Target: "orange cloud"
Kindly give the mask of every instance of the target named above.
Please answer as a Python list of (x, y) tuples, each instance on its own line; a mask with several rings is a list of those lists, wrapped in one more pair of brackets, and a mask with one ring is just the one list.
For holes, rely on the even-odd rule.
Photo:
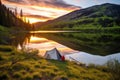
[(53, 19), (68, 13), (75, 10), (80, 9), (81, 8), (76, 6), (70, 5), (66, 3), (62, 0), (3, 0), (3, 2), (6, 6), (11, 7), (14, 11), (14, 7), (15, 9), (17, 6), (18, 14), (22, 8), (23, 12), (30, 21), (31, 23), (41, 21), (45, 21)]

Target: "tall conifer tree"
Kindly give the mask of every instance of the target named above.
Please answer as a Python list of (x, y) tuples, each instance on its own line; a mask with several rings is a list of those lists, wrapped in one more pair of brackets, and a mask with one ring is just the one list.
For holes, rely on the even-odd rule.
[(15, 16), (17, 16), (17, 8), (15, 8)]
[(0, 5), (2, 5), (2, 4), (1, 0), (0, 1)]
[(23, 16), (23, 12), (21, 8), (20, 15), (21, 19)]

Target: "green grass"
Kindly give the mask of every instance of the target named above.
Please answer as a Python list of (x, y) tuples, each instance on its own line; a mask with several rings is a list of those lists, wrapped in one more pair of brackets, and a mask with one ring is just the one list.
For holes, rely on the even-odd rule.
[(41, 57), (36, 55), (37, 53), (37, 51), (35, 51), (27, 53), (24, 51), (19, 51), (15, 49), (11, 48), (13, 50), (8, 52), (4, 51), (9, 47), (1, 45), (5, 48), (4, 50), (0, 50), (0, 79), (3, 80), (35, 80), (39, 79), (40, 80), (42, 79), (47, 80), (79, 80), (110, 80), (112, 75), (109, 70), (108, 72), (106, 67), (93, 67), (95, 66), (90, 67), (82, 66), (77, 64), (73, 62), (65, 61), (65, 62), (53, 60), (47, 60)]
[(8, 31), (11, 30), (5, 27), (0, 25), (0, 44), (9, 44), (9, 43), (11, 36), (10, 32)]
[(8, 46), (0, 45), (0, 51), (9, 52), (11, 52), (14, 48), (12, 46)]
[(112, 60), (108, 61), (106, 65), (107, 65), (108, 69), (112, 74), (112, 79), (116, 80), (120, 80), (120, 75), (119, 77), (120, 71), (120, 62), (117, 60)]
[(119, 33), (120, 31), (120, 25), (117, 23), (117, 19), (111, 17), (103, 16), (104, 17), (90, 18), (81, 18), (77, 20), (66, 21), (62, 22), (61, 21), (59, 22), (60, 21), (57, 22), (44, 25), (41, 27), (40, 26), (40, 30), (75, 30), (83, 32), (96, 32), (94, 33), (99, 32), (110, 32)]
[(5, 27), (0, 25), (0, 31), (6, 31), (9, 30)]

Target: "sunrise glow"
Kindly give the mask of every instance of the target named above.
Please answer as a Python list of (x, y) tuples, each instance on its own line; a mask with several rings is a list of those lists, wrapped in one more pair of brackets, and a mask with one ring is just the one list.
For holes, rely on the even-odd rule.
[(48, 21), (46, 19), (42, 19), (34, 18), (25, 18), (30, 21), (31, 25), (33, 23), (39, 22), (43, 22)]
[(46, 40), (48, 39), (42, 38), (31, 36), (30, 41), (31, 42), (37, 42), (40, 41), (38, 42)]
[(45, 53), (45, 52), (54, 48), (57, 48), (61, 53), (65, 54), (69, 54), (74, 52), (78, 52), (77, 51), (63, 45), (51, 40), (49, 40), (45, 38), (41, 37), (31, 36), (30, 41), (30, 45), (29, 43), (26, 47), (34, 48), (39, 50), (39, 55), (43, 56)]
[(101, 1), (97, 0), (98, 1), (94, 0), (2, 0), (3, 3), (12, 10), (14, 11), (16, 7), (18, 12), (19, 13), (21, 9), (22, 9), (27, 18), (29, 19), (30, 23), (41, 22), (47, 21), (48, 20), (52, 20), (68, 13), (72, 12), (72, 11), (87, 7), (94, 5), (99, 5), (99, 4), (112, 2), (113, 3), (119, 3), (120, 1), (118, 0), (116, 0), (116, 2), (113, 0), (99, 0)]
[[(55, 18), (62, 15), (62, 14), (65, 14), (68, 13), (74, 10), (61, 8), (60, 9), (59, 8), (50, 8), (50, 7), (39, 7), (39, 6), (31, 6), (33, 9), (37, 9), (37, 10), (43, 11), (44, 10), (44, 12), (47, 12), (42, 15), (45, 15), (45, 16), (50, 16), (54, 18)], [(52, 13), (49, 13), (49, 12), (55, 12), (60, 15), (56, 15)], [(48, 11), (50, 11), (48, 12)]]
[[(19, 14), (21, 9), (22, 9), (25, 16), (27, 20), (30, 20), (28, 21), (32, 24), (33, 23), (40, 22), (44, 22), (48, 20), (51, 20), (66, 14), (72, 11), (79, 9), (79, 7), (72, 5), (70, 5), (66, 3), (63, 1), (60, 2), (56, 0), (55, 1), (49, 0), (33, 0), (35, 1), (27, 0), (17, 0), (19, 1), (15, 0), (3, 0), (2, 2), (8, 7), (12, 10), (14, 11), (16, 7), (17, 9), (18, 14)], [(49, 4), (46, 3), (48, 2)]]

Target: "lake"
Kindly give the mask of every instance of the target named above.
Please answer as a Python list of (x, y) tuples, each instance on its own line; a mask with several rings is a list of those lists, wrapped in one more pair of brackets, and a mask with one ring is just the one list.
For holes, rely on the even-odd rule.
[(117, 59), (119, 62), (120, 60), (120, 45), (119, 40), (120, 42), (120, 36), (119, 34), (111, 33), (85, 33), (73, 31), (37, 31), (35, 32), (33, 31), (28, 34), (20, 34), (18, 33), (16, 37), (14, 37), (12, 45), (18, 46), (19, 48), (25, 46), (23, 47), (37, 49), (39, 50), (39, 55), (44, 56), (44, 55), (47, 50), (52, 50), (50, 49), (56, 48), (60, 51), (61, 55), (65, 55), (65, 57), (67, 60), (71, 60), (74, 59), (80, 62), (87, 64), (96, 64), (101, 65), (105, 64), (108, 60)]

